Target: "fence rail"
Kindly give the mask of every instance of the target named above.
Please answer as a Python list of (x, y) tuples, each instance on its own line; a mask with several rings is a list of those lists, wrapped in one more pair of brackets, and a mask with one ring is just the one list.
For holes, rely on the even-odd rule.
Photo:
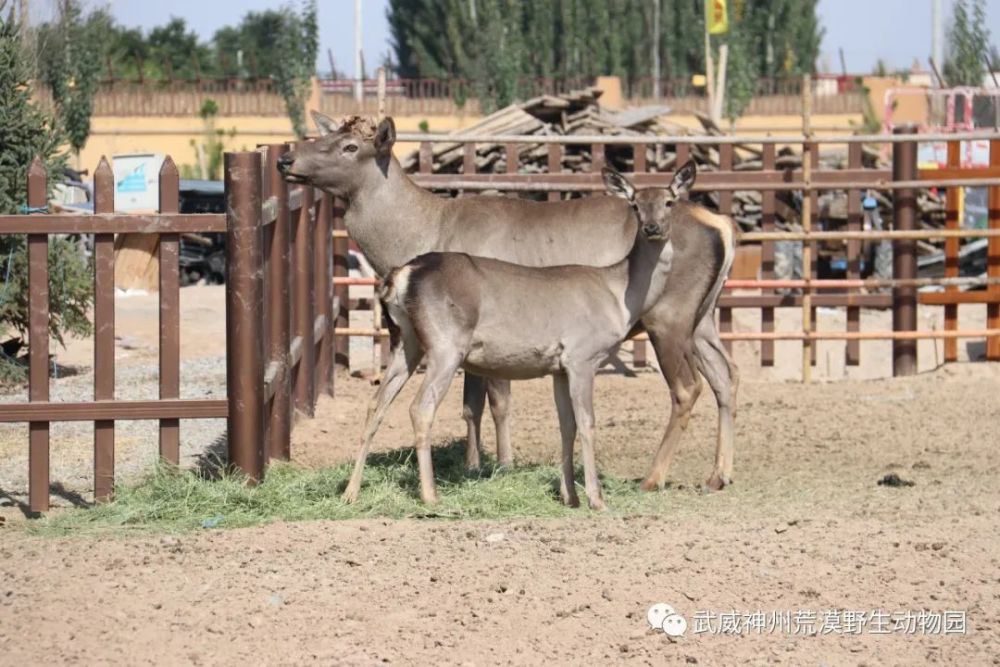
[[(247, 115), (281, 117), (286, 115), (285, 103), (274, 80), (266, 78), (175, 79), (136, 79), (108, 78), (99, 83), (93, 101), (94, 117), (135, 116), (197, 116), (207, 101), (213, 100), (220, 116)], [(472, 81), (457, 78), (443, 79), (388, 79), (386, 89), (386, 113), (399, 115), (410, 114), (448, 115), (458, 113), (479, 115), (483, 107), (478, 98), (484, 91)], [(655, 96), (653, 82), (649, 78), (624, 83), (623, 94), (630, 105), (655, 104), (668, 106), (675, 114), (708, 110), (704, 89), (692, 86), (689, 80), (665, 78), (660, 83), (660, 96)], [(320, 79), (315, 80), (320, 93), (320, 110), (329, 114), (376, 113), (377, 80), (362, 80), (362, 99), (354, 99), (355, 79)], [(801, 78), (786, 79), (762, 79), (757, 82), (755, 94), (743, 113), (753, 115), (790, 115), (801, 113)], [(816, 79), (813, 112), (819, 114), (863, 113), (865, 107), (865, 94), (853, 85), (824, 86)], [(517, 98), (522, 100), (544, 95), (559, 95), (590, 86), (594, 80), (587, 77), (563, 78), (522, 78), (516, 85)], [(36, 87), (36, 99), (50, 109), (53, 103), (50, 90), (40, 82)]]
[[(774, 340), (845, 340), (845, 363), (860, 364), (860, 340), (894, 340), (894, 373), (903, 374), (916, 370), (916, 339), (944, 338), (945, 361), (956, 361), (958, 338), (987, 338), (987, 359), (1000, 359), (1000, 133), (978, 132), (926, 135), (900, 134), (816, 137), (790, 136), (765, 137), (562, 136), (399, 133), (398, 140), (420, 143), (418, 171), (411, 176), (420, 186), (450, 193), (490, 190), (511, 193), (547, 193), (548, 200), (559, 200), (573, 193), (603, 192), (604, 186), (596, 173), (561, 173), (565, 145), (589, 146), (595, 172), (604, 164), (607, 147), (631, 151), (637, 186), (663, 185), (669, 175), (646, 172), (647, 152), (662, 144), (675, 146), (678, 164), (688, 159), (693, 145), (710, 146), (719, 150), (721, 171), (700, 173), (694, 191), (718, 192), (721, 213), (732, 213), (734, 191), (760, 191), (762, 199), (762, 231), (742, 233), (740, 242), (761, 244), (761, 279), (757, 281), (729, 281), (719, 303), (719, 320), (723, 341), (760, 341), (762, 366), (775, 365)], [(774, 273), (775, 241), (847, 243), (847, 272), (843, 281), (825, 281), (815, 278), (815, 267), (800, 281), (776, 281)], [(839, 229), (816, 231), (779, 231), (776, 226), (779, 205), (776, 192), (802, 192), (813, 198), (811, 229), (819, 229), (818, 193), (831, 190), (848, 191), (847, 225)], [(464, 146), (467, 157), (477, 143), (501, 144), (507, 153), (507, 174), (476, 174), (473, 160), (466, 159), (460, 174), (432, 174), (433, 144)], [(798, 332), (775, 332), (776, 308), (802, 308), (808, 294), (812, 322), (818, 307), (846, 308), (847, 332), (818, 332), (808, 325)], [(982, 186), (990, 187), (989, 229), (959, 229), (957, 187)], [(897, 261), (892, 282), (863, 280), (861, 274), (862, 242), (885, 240), (894, 244)], [(948, 187), (946, 229), (917, 229), (914, 190), (929, 187)], [(869, 189), (895, 192), (894, 229), (862, 231), (862, 194)], [(383, 328), (350, 327), (346, 315), (348, 291), (351, 285), (373, 285), (375, 279), (341, 277), (333, 280), (346, 312), (337, 320), (338, 346), (353, 336), (369, 337), (384, 346), (387, 333)], [(988, 238), (988, 275), (978, 280), (958, 277), (958, 255), (960, 239)], [(946, 275), (944, 279), (919, 279), (916, 275), (916, 240), (945, 239)], [(946, 170), (917, 170), (916, 141), (948, 141), (951, 164)], [(988, 140), (991, 146), (991, 168), (961, 169), (958, 160), (961, 140)], [(809, 146), (813, 164), (807, 179), (802, 169), (776, 169), (777, 146)], [(518, 173), (518, 158), (525, 144), (549, 146), (548, 173)], [(818, 145), (822, 143), (848, 146), (848, 168), (834, 171), (818, 171)], [(893, 309), (894, 332), (860, 332), (861, 308)], [(894, 147), (894, 169), (863, 168), (862, 144), (888, 144)], [(974, 331), (958, 331), (958, 304), (986, 304), (987, 328)], [(944, 331), (917, 331), (916, 304), (945, 306)], [(732, 332), (734, 308), (760, 309), (762, 323), (760, 332)], [(761, 154), (762, 166), (758, 171), (732, 171), (734, 151), (751, 146)], [(634, 359), (638, 366), (646, 362), (645, 335), (636, 336)], [(346, 254), (347, 232), (334, 231), (335, 239)], [(945, 292), (917, 292), (917, 287), (944, 286)], [(958, 291), (960, 287), (985, 287), (979, 292)], [(782, 293), (778, 290), (801, 289), (805, 294)], [(796, 214), (785, 207), (784, 216)]]
[[(112, 496), (115, 477), (115, 422), (122, 420), (159, 420), (159, 458), (170, 464), (179, 464), (180, 419), (227, 418), (229, 464), (259, 480), (269, 459), (290, 457), (290, 435), (295, 413), (312, 416), (318, 393), (333, 391), (333, 316), (338, 306), (330, 287), (333, 269), (330, 198), (302, 185), (291, 191), (276, 170), (277, 157), (289, 147), (280, 143), (249, 152), (225, 154), (226, 214), (178, 214), (179, 177), (174, 161), (166, 159), (159, 174), (160, 206), (156, 214), (114, 214), (114, 175), (108, 162), (103, 158), (94, 175), (94, 214), (0, 215), (0, 234), (28, 234), (29, 257), (29, 403), (0, 403), (0, 423), (27, 422), (29, 437), (29, 510), (43, 513), (50, 505), (49, 424), (60, 421), (92, 421), (94, 425), (94, 496), (99, 502)], [(226, 323), (227, 392), (226, 399), (181, 399), (179, 237), (185, 232), (226, 232), (227, 238)], [(49, 297), (48, 236), (61, 233), (94, 234), (94, 400), (89, 402), (51, 402), (49, 394)], [(159, 236), (159, 398), (155, 400), (115, 400), (115, 234), (151, 233)], [(46, 172), (36, 159), (28, 173), (28, 208), (43, 210), (46, 205)]]
[[(49, 423), (56, 421), (94, 421), (94, 495), (99, 501), (111, 496), (114, 482), (115, 420), (158, 419), (160, 457), (178, 464), (181, 418), (227, 418), (230, 463), (256, 481), (271, 458), (288, 458), (295, 415), (312, 416), (318, 394), (333, 392), (333, 367), (348, 364), (349, 337), (366, 336), (385, 351), (386, 332), (377, 320), (371, 328), (350, 327), (351, 287), (375, 282), (348, 276), (348, 239), (340, 203), (305, 186), (290, 188), (277, 172), (277, 159), (289, 146), (275, 143), (251, 152), (229, 153), (225, 156), (226, 215), (178, 214), (178, 174), (171, 159), (160, 169), (160, 212), (146, 215), (114, 214), (113, 173), (104, 159), (95, 172), (95, 215), (0, 215), (0, 234), (28, 234), (29, 265), (29, 403), (0, 404), (0, 422), (27, 422), (29, 447), (29, 508), (45, 512), (49, 501)], [(917, 170), (915, 141), (927, 139), (903, 134), (875, 139), (894, 145), (892, 172), (863, 168), (860, 141), (848, 141), (848, 169), (842, 172), (811, 171), (803, 174), (775, 169), (777, 139), (759, 140), (762, 168), (757, 173), (732, 171), (734, 151), (749, 140), (715, 138), (723, 171), (701, 175), (701, 184), (717, 192), (721, 212), (732, 212), (734, 190), (760, 189), (762, 200), (762, 232), (742, 235), (761, 244), (761, 278), (753, 281), (730, 280), (719, 304), (719, 327), (727, 346), (734, 341), (759, 341), (763, 366), (774, 365), (774, 341), (844, 340), (847, 365), (860, 363), (860, 340), (891, 339), (896, 375), (915, 372), (917, 339), (944, 339), (946, 361), (956, 361), (959, 338), (986, 338), (986, 358), (1000, 361), (1000, 134), (993, 133), (989, 168), (963, 171), (958, 163), (960, 134), (952, 136), (945, 179)], [(191, 231), (227, 233), (226, 333), (227, 394), (225, 399), (180, 399), (179, 234)], [(49, 401), (49, 302), (48, 237), (57, 233), (93, 233), (94, 237), (94, 401), (73, 403)], [(158, 400), (115, 400), (114, 295), (115, 233), (157, 234), (160, 275), (160, 390)], [(916, 189), (936, 183), (984, 182), (990, 185), (988, 230), (960, 230), (955, 187), (948, 189), (945, 230), (916, 229)], [(779, 189), (804, 192), (815, 199), (820, 189), (848, 191), (846, 229), (779, 233), (776, 228)], [(794, 238), (806, 243), (847, 241), (846, 279), (820, 281), (812, 271), (799, 280), (777, 280), (774, 271), (774, 241)], [(542, 191), (551, 201), (594, 184), (593, 174), (560, 174), (563, 147), (553, 141), (549, 148), (549, 175), (517, 174), (517, 159), (511, 159), (501, 187)], [(799, 331), (775, 331), (775, 310), (781, 308), (845, 307), (847, 318), (845, 331), (817, 331), (807, 324)], [(893, 231), (862, 232), (861, 196), (864, 188), (894, 190)], [(862, 240), (889, 239), (896, 249), (892, 280), (865, 280), (860, 273)], [(649, 185), (663, 182), (667, 176), (647, 173), (647, 151), (656, 141), (603, 137), (591, 147), (594, 168), (603, 165), (605, 145), (631, 144), (636, 180)], [(927, 279), (916, 277), (916, 238), (945, 238), (945, 278)], [(959, 277), (959, 240), (973, 236), (988, 237), (986, 277)], [(433, 189), (453, 191), (455, 177), (430, 174), (430, 141), (455, 143), (455, 136), (423, 138), (417, 179)], [(861, 308), (892, 308), (894, 331), (860, 331)], [(46, 171), (36, 160), (28, 174), (28, 208), (45, 209)], [(961, 303), (986, 305), (986, 328), (959, 330), (956, 310)], [(917, 330), (917, 303), (945, 307), (943, 331)], [(733, 309), (760, 309), (760, 332), (734, 332)], [(694, 143), (686, 137), (659, 137), (657, 142), (675, 146), (679, 162), (687, 159)], [(464, 177), (470, 189), (496, 188), (498, 182), (475, 178), (474, 168)], [(646, 336), (635, 337), (634, 362), (641, 366), (646, 356)], [(505, 138), (510, 157), (519, 153), (517, 144), (537, 141), (539, 137)], [(917, 293), (917, 286), (943, 285), (945, 292)], [(561, 143), (580, 143), (579, 137), (563, 137)], [(971, 285), (985, 288), (977, 292), (958, 291)], [(800, 295), (775, 291), (788, 288), (801, 289)], [(808, 150), (816, 167), (819, 151)], [(812, 149), (817, 139), (804, 139)]]

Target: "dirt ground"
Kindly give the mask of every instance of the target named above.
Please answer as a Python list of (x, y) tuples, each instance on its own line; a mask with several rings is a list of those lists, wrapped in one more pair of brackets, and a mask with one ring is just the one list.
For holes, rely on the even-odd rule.
[[(1000, 541), (996, 423), (1000, 423), (1000, 365), (956, 364), (908, 379), (802, 384), (750, 378), (741, 389), (737, 419), (736, 484), (717, 494), (700, 492), (714, 453), (715, 408), (707, 391), (699, 403), (670, 478), (671, 512), (654, 518), (580, 512), (575, 519), (489, 522), (426, 520), (298, 523), (170, 536), (44, 538), (25, 535), (12, 517), (0, 531), (0, 665), (62, 664), (541, 664), (816, 664), (829, 665), (996, 664), (1000, 648)], [(632, 378), (602, 374), (597, 384), (598, 450), (601, 472), (633, 478), (643, 475), (666, 420), (666, 389), (658, 375), (649, 371)], [(310, 466), (341, 462), (353, 456), (371, 386), (362, 380), (339, 377), (337, 400), (323, 399), (316, 420), (302, 422), (296, 431), (293, 458)], [(548, 381), (516, 383), (514, 440), (518, 461), (555, 461), (559, 436)], [(851, 634), (821, 619), (851, 612), (897, 614), (924, 610), (965, 612), (965, 634), (905, 632)], [(694, 631), (699, 619), (735, 611), (818, 615), (814, 633), (796, 619), (791, 628), (726, 634)], [(376, 442), (381, 449), (407, 446), (410, 436), (407, 406), (418, 384), (412, 381), (396, 403)], [(658, 602), (671, 604), (688, 621), (688, 632), (675, 641), (647, 624), (647, 608)], [(441, 445), (463, 434), (457, 381), (438, 415), (434, 440)], [(891, 471), (914, 486), (888, 487), (875, 483)]]

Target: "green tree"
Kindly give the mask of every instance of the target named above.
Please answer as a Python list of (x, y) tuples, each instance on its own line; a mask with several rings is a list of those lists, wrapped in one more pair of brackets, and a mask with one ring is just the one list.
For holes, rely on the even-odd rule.
[(312, 78), (318, 53), (318, 27), (317, 12), (315, 0), (306, 0), (298, 12), (289, 6), (281, 10), (284, 16), (283, 25), (276, 37), (276, 43), (279, 56), (276, 61), (277, 70), (274, 75), (278, 89), (284, 99), (287, 113), (291, 121), (296, 135), (301, 138), (306, 137), (305, 106), (310, 93)]
[[(250, 76), (257, 78), (266, 78), (277, 75), (280, 70), (281, 54), (275, 37), (287, 29), (288, 14), (284, 11), (267, 10), (262, 12), (248, 12), (237, 26), (227, 26), (217, 30), (212, 39), (212, 47), (217, 69), (223, 76), (244, 78)], [(242, 52), (242, 64), (238, 61), (237, 52)]]
[(981, 86), (985, 72), (984, 59), (990, 51), (990, 33), (986, 23), (985, 0), (956, 0), (953, 9), (952, 21), (948, 33), (948, 50), (943, 69), (943, 75), (948, 86)]
[[(513, 0), (390, 0), (387, 14), (400, 77), (457, 77), (472, 80), (498, 106), (529, 91), (520, 83), (529, 78), (550, 77), (571, 81), (606, 74), (618, 74), (628, 88), (652, 76), (652, 52), (659, 53), (662, 77), (687, 80), (691, 74), (704, 72), (703, 42), (704, 8), (703, 0), (659, 0), (660, 21), (653, 23), (653, 0), (535, 0), (526, 3)], [(726, 113), (738, 114), (752, 95), (758, 78), (791, 76), (813, 72), (822, 34), (816, 14), (817, 0), (732, 0), (732, 11), (737, 18), (729, 35), (713, 38), (715, 49), (725, 39), (730, 49), (727, 90), (733, 101)]]
[(180, 79), (191, 79), (213, 75), (211, 52), (208, 46), (199, 41), (196, 33), (188, 29), (185, 19), (174, 17), (167, 24), (152, 29), (147, 39), (149, 63), (163, 78)]
[(36, 40), (39, 77), (50, 89), (58, 118), (74, 153), (78, 156), (90, 133), (94, 97), (98, 88), (104, 53), (104, 41), (113, 21), (105, 9), (97, 9), (84, 17), (79, 0), (61, 0), (58, 21), (40, 25)]
[[(63, 139), (53, 121), (39, 110), (32, 101), (29, 59), (13, 9), (5, 7), (7, 0), (0, 0), (0, 147), (0, 214), (18, 213), (27, 202), (27, 171), (35, 156), (41, 157), (52, 182), (60, 175), (65, 164), (65, 155), (59, 152)], [(86, 314), (91, 303), (91, 279), (87, 263), (80, 255), (75, 244), (53, 236), (49, 241), (50, 295), (50, 335), (62, 344), (64, 334), (85, 335), (91, 331)], [(27, 255), (25, 238), (21, 236), (1, 235), (0, 243), (0, 336), (24, 335), (28, 327)], [(0, 354), (0, 382), (19, 381), (24, 377), (23, 366)]]

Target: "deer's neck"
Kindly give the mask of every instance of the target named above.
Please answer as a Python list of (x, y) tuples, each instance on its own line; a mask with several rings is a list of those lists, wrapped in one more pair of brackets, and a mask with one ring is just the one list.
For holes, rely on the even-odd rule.
[(440, 231), (441, 212), (446, 201), (415, 185), (396, 160), (392, 158), (385, 174), (376, 168), (346, 200), (345, 225), (348, 231), (379, 275), (385, 276), (391, 270), (436, 247)]
[(647, 310), (654, 304), (665, 289), (671, 270), (673, 254), (673, 245), (668, 241), (654, 241), (644, 238), (639, 230), (631, 252), (624, 261), (620, 273), (624, 279), (623, 297), (624, 313), (626, 321), (626, 328), (630, 328), (636, 324)]

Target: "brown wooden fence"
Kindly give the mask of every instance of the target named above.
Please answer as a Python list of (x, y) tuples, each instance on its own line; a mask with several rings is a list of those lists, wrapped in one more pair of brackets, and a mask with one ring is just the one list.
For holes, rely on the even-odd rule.
[[(607, 150), (630, 151), (638, 187), (664, 185), (669, 174), (647, 173), (647, 152), (660, 143), (676, 146), (678, 165), (687, 159), (694, 144), (709, 146), (719, 151), (721, 170), (700, 173), (694, 190), (719, 192), (719, 210), (732, 213), (734, 191), (759, 191), (762, 196), (762, 231), (742, 235), (741, 243), (760, 243), (762, 260), (760, 280), (729, 281), (719, 304), (719, 329), (728, 348), (734, 340), (759, 341), (761, 365), (775, 365), (775, 340), (801, 340), (809, 349), (810, 364), (816, 365), (816, 340), (845, 340), (845, 364), (859, 365), (861, 340), (884, 339), (893, 341), (894, 374), (908, 374), (917, 371), (917, 339), (944, 338), (946, 362), (956, 360), (958, 338), (986, 338), (988, 360), (1000, 360), (1000, 134), (968, 135), (991, 139), (991, 168), (981, 169), (917, 170), (917, 139), (911, 136), (837, 137), (826, 138), (774, 137), (767, 139), (743, 137), (496, 137), (469, 135), (434, 136), (400, 133), (400, 141), (419, 142), (419, 168), (413, 179), (421, 186), (450, 193), (495, 190), (503, 192), (545, 192), (551, 201), (572, 193), (604, 191), (598, 174)], [(804, 280), (775, 280), (775, 241), (807, 241), (815, 249), (818, 243), (846, 243), (847, 271), (844, 280), (817, 280), (815, 263), (803, 268)], [(847, 190), (849, 215), (844, 229), (793, 233), (776, 231), (777, 216), (796, 220), (798, 213), (785, 209), (775, 196), (778, 191), (807, 192), (812, 200), (812, 229), (819, 228), (818, 193), (825, 190)], [(958, 185), (985, 185), (991, 187), (988, 230), (959, 230), (956, 191)], [(368, 336), (384, 342), (387, 331), (349, 328), (347, 308), (369, 308), (368, 302), (348, 302), (348, 286), (372, 284), (372, 279), (334, 277), (342, 307), (338, 319), (338, 363), (345, 361), (348, 336)], [(917, 229), (916, 189), (936, 185), (949, 187), (947, 230)], [(862, 230), (862, 196), (867, 189), (895, 191), (894, 229), (882, 232)], [(862, 241), (890, 240), (894, 247), (894, 279), (884, 282), (861, 279)], [(916, 275), (916, 240), (946, 237), (946, 279), (921, 281)], [(988, 275), (981, 278), (958, 278), (958, 255), (960, 238), (988, 237)], [(463, 144), (465, 155), (462, 174), (432, 174), (432, 143)], [(475, 173), (475, 144), (505, 142), (507, 174)], [(590, 145), (593, 173), (561, 173), (565, 145)], [(518, 155), (530, 144), (535, 151), (540, 143), (548, 146), (548, 174), (518, 174)], [(798, 143), (810, 157), (812, 168), (808, 176), (800, 169), (777, 169), (777, 147)], [(986, 304), (987, 324), (986, 330), (959, 330), (957, 315), (958, 304)], [(882, 142), (893, 145), (893, 169), (864, 168), (862, 146)], [(940, 331), (917, 331), (917, 304), (945, 306), (945, 328)], [(817, 331), (813, 325), (817, 307), (846, 309), (846, 331)], [(893, 309), (893, 331), (861, 331), (862, 308)], [(832, 144), (847, 145), (847, 169), (819, 170), (819, 146)], [(761, 311), (761, 332), (733, 332), (733, 310), (743, 308)], [(775, 331), (775, 310), (781, 308), (806, 309), (800, 331)], [(754, 171), (733, 171), (733, 151), (750, 147), (761, 152), (761, 169)], [(635, 339), (634, 364), (644, 365), (647, 357), (644, 333)], [(337, 262), (346, 263), (347, 232), (338, 232)], [(937, 137), (948, 141), (957, 166), (958, 147), (963, 135)], [(947, 285), (945, 292), (917, 292), (918, 286)], [(959, 291), (959, 287), (986, 286), (983, 291)]]
[[(113, 493), (115, 420), (159, 420), (159, 456), (168, 463), (178, 464), (181, 418), (227, 418), (229, 462), (253, 479), (259, 479), (269, 458), (288, 459), (294, 413), (312, 416), (318, 393), (333, 391), (333, 315), (336, 305), (330, 289), (333, 267), (331, 228), (333, 209), (330, 197), (301, 186), (290, 190), (276, 170), (277, 157), (289, 147), (278, 143), (256, 151), (225, 154), (226, 214), (178, 214), (178, 172), (172, 160), (165, 161), (159, 175), (160, 205), (158, 214), (114, 214), (113, 170), (103, 158), (95, 173), (94, 215), (58, 214), (0, 216), (0, 234), (27, 234), (29, 258), (29, 402), (0, 404), (0, 422), (27, 422), (29, 446), (29, 510), (39, 512), (49, 509), (49, 423), (63, 421), (94, 422), (94, 498), (104, 500)], [(188, 233), (227, 233), (226, 335), (228, 396), (224, 399), (180, 399), (180, 329), (179, 234)], [(48, 244), (49, 234), (94, 234), (94, 400), (74, 403), (49, 401), (49, 295)], [(156, 234), (159, 238), (159, 398), (155, 400), (115, 399), (114, 237), (120, 233)], [(46, 207), (46, 174), (37, 160), (28, 174), (28, 208), (42, 210)]]
[[(94, 489), (99, 501), (113, 493), (115, 420), (159, 420), (161, 458), (178, 464), (181, 418), (227, 418), (229, 461), (253, 480), (260, 479), (270, 458), (288, 458), (294, 414), (312, 416), (318, 393), (333, 391), (333, 366), (348, 362), (348, 336), (361, 335), (385, 343), (385, 329), (350, 330), (347, 318), (350, 308), (373, 305), (348, 301), (348, 286), (374, 281), (347, 277), (348, 240), (339, 206), (307, 187), (289, 188), (276, 171), (277, 158), (289, 146), (281, 144), (225, 155), (226, 214), (178, 214), (178, 173), (170, 159), (160, 172), (160, 210), (154, 214), (114, 214), (112, 169), (103, 159), (95, 174), (95, 214), (0, 215), (0, 234), (27, 234), (29, 258), (29, 402), (0, 404), (0, 422), (28, 422), (30, 510), (46, 511), (49, 501), (49, 423), (61, 421), (94, 422)], [(595, 169), (603, 164), (606, 147), (631, 150), (637, 185), (661, 185), (667, 175), (647, 172), (647, 151), (658, 143), (675, 145), (679, 160), (685, 160), (696, 143), (718, 148), (723, 171), (701, 173), (695, 189), (718, 191), (721, 211), (731, 212), (735, 190), (762, 191), (763, 231), (743, 234), (743, 242), (762, 243), (762, 279), (728, 282), (729, 288), (757, 288), (757, 294), (723, 294), (718, 317), (724, 340), (760, 340), (762, 364), (774, 364), (774, 340), (846, 340), (846, 363), (858, 364), (862, 339), (892, 339), (895, 374), (915, 373), (917, 338), (987, 338), (987, 358), (1000, 361), (1000, 134), (991, 134), (991, 167), (975, 170), (951, 168), (930, 173), (917, 171), (916, 142), (912, 136), (809, 139), (803, 147), (815, 163), (819, 143), (848, 144), (848, 169), (835, 171), (776, 170), (776, 146), (792, 142), (787, 138), (758, 139), (707, 137), (506, 137), (509, 174), (475, 174), (473, 145), (497, 138), (469, 136), (432, 137), (400, 134), (401, 141), (421, 141), (419, 185), (448, 192), (486, 190), (547, 192), (550, 199), (604, 189), (597, 174), (561, 174), (564, 144), (589, 143)], [(221, 400), (180, 398), (179, 235), (190, 231), (227, 233), (226, 333), (227, 351), (227, 397)], [(49, 234), (95, 234), (94, 286), (95, 302), (94, 400), (73, 403), (49, 401)], [(160, 295), (160, 397), (156, 400), (115, 399), (114, 298), (114, 234), (143, 233), (159, 235)], [(983, 185), (991, 187), (988, 230), (960, 230), (955, 200), (949, 198), (946, 230), (917, 230), (916, 189), (929, 186)], [(847, 190), (849, 198), (846, 230), (790, 232), (774, 231), (779, 205), (773, 193), (783, 190), (802, 191), (814, 199), (821, 190)], [(773, 243), (780, 240), (848, 242), (848, 277), (843, 280), (819, 280), (807, 260), (802, 281), (774, 280)], [(875, 232), (861, 230), (860, 193), (867, 188), (895, 191), (894, 230)], [(894, 278), (885, 282), (860, 279), (860, 241), (886, 238), (895, 244)], [(916, 277), (915, 241), (922, 238), (946, 238), (947, 271), (945, 279), (922, 280)], [(958, 278), (958, 239), (988, 236), (988, 270), (985, 278)], [(431, 141), (464, 142), (465, 172), (458, 175), (431, 174)], [(547, 143), (549, 174), (516, 174), (522, 145)], [(819, 306), (847, 309), (847, 331), (815, 331), (808, 311)], [(863, 168), (860, 145), (880, 141), (893, 144), (893, 170)], [(750, 141), (761, 144), (762, 168), (757, 171), (732, 171), (733, 151)], [(916, 315), (917, 303), (945, 306), (945, 331), (918, 331)], [(987, 329), (974, 331), (958, 329), (958, 304), (986, 304)], [(860, 331), (861, 308), (892, 308), (893, 331)], [(35, 161), (28, 176), (28, 208), (46, 207), (45, 169)], [(738, 308), (761, 309), (761, 332), (733, 333), (732, 310)], [(804, 310), (801, 331), (775, 331), (774, 310), (785, 306)], [(927, 284), (947, 285), (945, 293), (917, 293), (916, 287)], [(635, 355), (640, 364), (645, 357), (644, 337), (639, 336)], [(985, 285), (985, 291), (961, 292), (957, 285)], [(779, 287), (800, 287), (802, 294), (775, 293)], [(947, 347), (946, 360), (956, 359), (956, 347)], [(891, 286), (892, 293), (863, 290)]]

